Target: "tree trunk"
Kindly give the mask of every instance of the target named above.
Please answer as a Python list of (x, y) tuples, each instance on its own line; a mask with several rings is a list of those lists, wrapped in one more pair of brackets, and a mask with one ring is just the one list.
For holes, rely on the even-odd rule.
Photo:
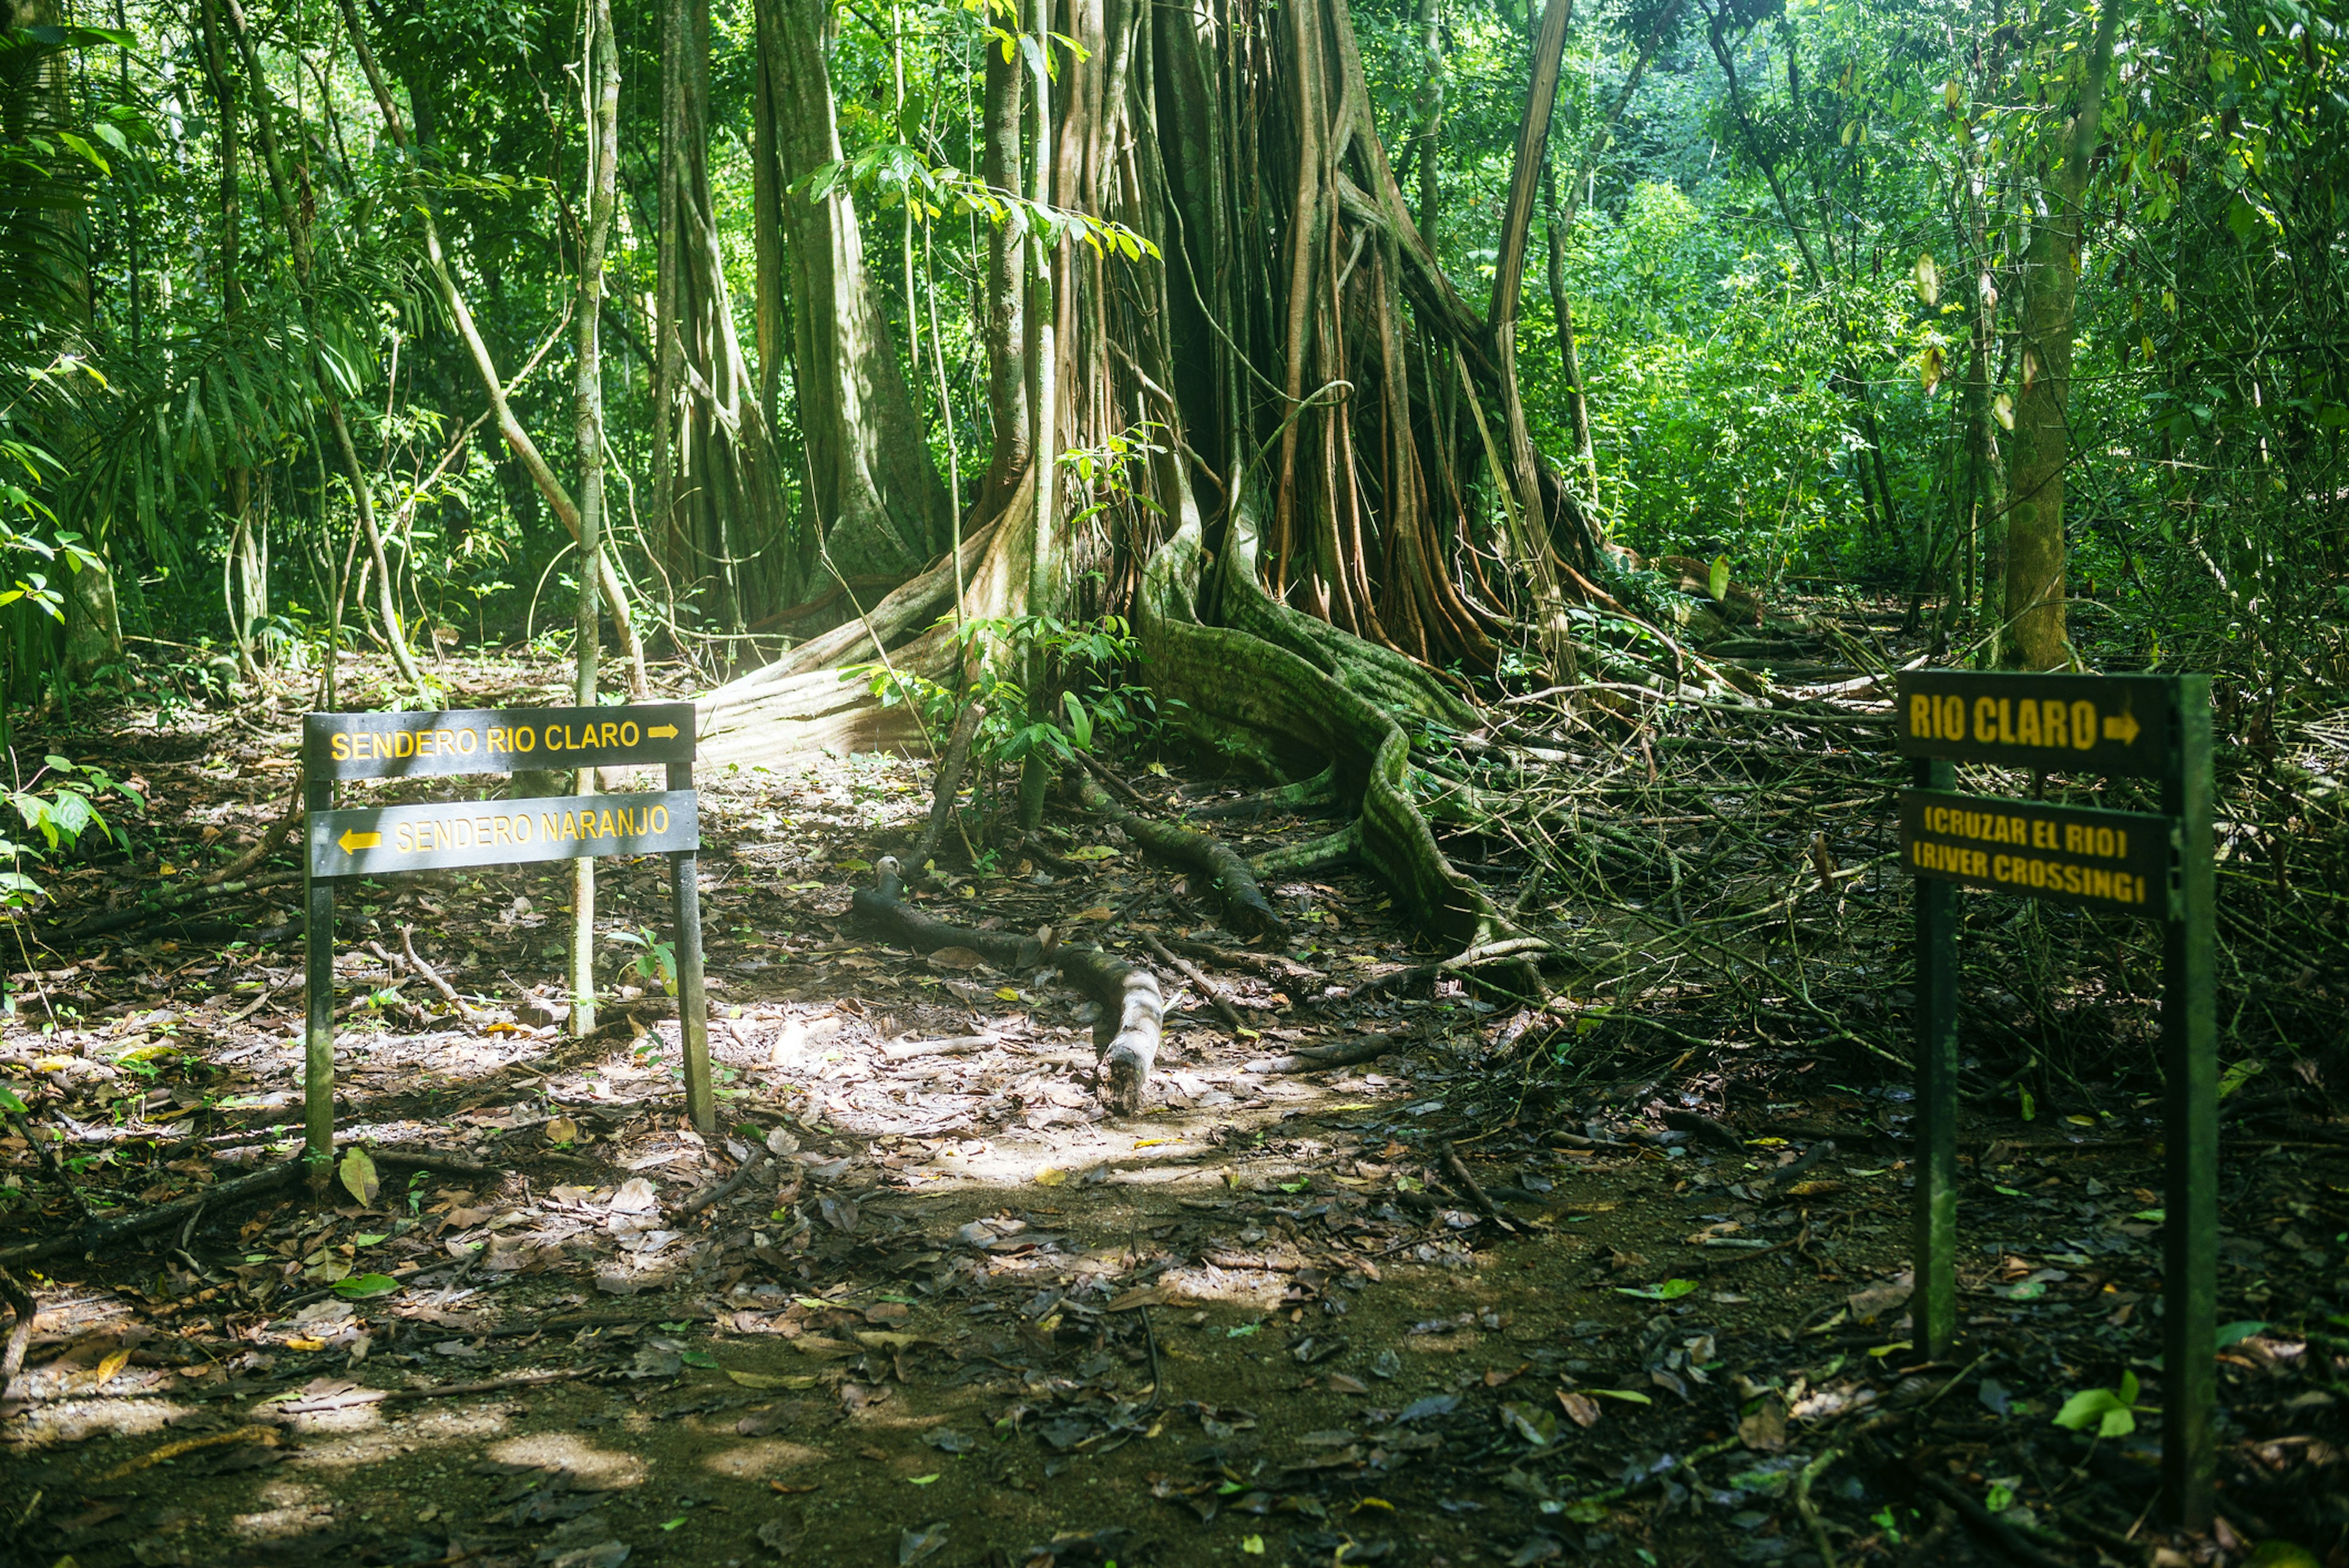
[(2069, 395), (2084, 200), (2095, 150), (2122, 0), (2106, 0), (2077, 93), (2070, 134), (2063, 139), (2060, 164), (2052, 156), (2040, 170), (2044, 211), (2035, 222), (2022, 263), (2021, 366), (2010, 472), (2005, 599), (2013, 634), (2008, 658), (2019, 667), (2048, 670), (2070, 657), (2065, 613), (2064, 469), (2070, 453)]
[(755, 0), (760, 69), (772, 105), (775, 165), (770, 176), (780, 191), (791, 271), (795, 382), (808, 476), (808, 511), (823, 522), (829, 569), (843, 576), (908, 572), (935, 558), (951, 541), (950, 502), (936, 474), (866, 262), (854, 198), (844, 185), (819, 194), (793, 187), (843, 160), (826, 57), (831, 7), (820, 0)]
[[(1016, 205), (989, 229), (982, 324), (987, 357), (992, 455), (980, 507), (982, 513), (998, 510), (1027, 472), (1032, 447), (1025, 360), (1025, 304), (1023, 288), (1027, 239), (1024, 211)], [(992, 191), (1018, 193), (1021, 187), (1020, 150), (1025, 71), (1015, 49), (1010, 59), (991, 40), (985, 50), (982, 179)]]
[(255, 46), (238, 0), (224, 0), (225, 14), (256, 97), (256, 126), (274, 194), (288, 240), (302, 310), (309, 325), (311, 370), (368, 552), (388, 649), (402, 679), (419, 691), (432, 689), (408, 645), (398, 606), (396, 587), (376, 517), (369, 477), (353, 442), (341, 400), (318, 357), (316, 300), (313, 289), (314, 260), (308, 229), (308, 203), (296, 199), (268, 106), (258, 101), (264, 79)]
[(1418, 231), (1429, 253), (1437, 254), (1440, 210), (1439, 151), (1446, 91), (1446, 60), (1443, 46), (1441, 0), (1420, 0), (1418, 15), (1422, 69), (1425, 72), (1419, 100), (1418, 163)]
[[(582, 708), (597, 707), (604, 512), (604, 394), (599, 334), (605, 255), (616, 202), (619, 67), (609, 0), (593, 0), (585, 9), (582, 93), (586, 148), (586, 190), (575, 305), (576, 360), (574, 436), (580, 469), (580, 581), (574, 703)], [(574, 1037), (585, 1037), (595, 1029), (596, 1001), (594, 971), (595, 883), (594, 857), (580, 857), (573, 861), (574, 878), (570, 1028)], [(577, 774), (576, 792), (588, 795), (596, 789), (594, 769)]]
[[(514, 413), (492, 354), (453, 276), (409, 136), (365, 34), (353, 0), (339, 0), (347, 35), (395, 146), (401, 151), (423, 229), (427, 261), (437, 288), (486, 392), (501, 435), (543, 499), (576, 542), (582, 532), (579, 509)], [(603, 557), (599, 575), (602, 599), (612, 614), (616, 640), (629, 664), (629, 692), (640, 699), (648, 692), (643, 648), (627, 614), (627, 597), (607, 557)], [(411, 93), (412, 101), (421, 104), (429, 99)]]
[(654, 328), (657, 428), (654, 469), (654, 516), (673, 594), (708, 593), (700, 619), (737, 633), (772, 609), (799, 601), (811, 584), (791, 554), (782, 461), (734, 327), (713, 211), (708, 165), (708, 0), (666, 0), (663, 15), (658, 263)]

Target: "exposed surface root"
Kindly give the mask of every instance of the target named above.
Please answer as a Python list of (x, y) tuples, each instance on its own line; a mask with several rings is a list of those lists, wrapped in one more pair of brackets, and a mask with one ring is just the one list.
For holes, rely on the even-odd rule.
[(1095, 1050), (1109, 1070), (1104, 1096), (1116, 1114), (1130, 1116), (1140, 1112), (1143, 1093), (1154, 1068), (1163, 1032), (1164, 999), (1154, 973), (1095, 947), (1054, 946), (1049, 927), (1037, 937), (954, 925), (916, 910), (904, 900), (901, 869), (894, 857), (883, 857), (875, 867), (875, 886), (854, 892), (851, 906), (856, 918), (895, 942), (923, 954), (963, 946), (1003, 970), (1030, 970), (1050, 962), (1099, 1009), (1093, 1026)]
[(1079, 776), (1080, 796), (1087, 809), (1117, 823), (1128, 836), (1150, 853), (1189, 868), (1210, 880), (1221, 900), (1227, 927), (1249, 936), (1280, 934), (1287, 925), (1266, 899), (1248, 863), (1223, 841), (1187, 828), (1150, 820), (1120, 804), (1088, 776)]

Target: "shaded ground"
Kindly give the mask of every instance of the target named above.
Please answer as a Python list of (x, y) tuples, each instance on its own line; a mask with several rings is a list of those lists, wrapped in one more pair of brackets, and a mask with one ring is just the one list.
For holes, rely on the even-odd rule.
[[(2173, 1543), (2147, 1514), (2158, 1433), (2158, 1129), (2137, 1094), (1968, 1121), (1963, 1358), (1921, 1365), (1905, 1342), (1906, 1090), (1898, 1071), (1821, 1025), (1623, 1030), (1495, 1007), (1436, 975), (1366, 874), (1339, 870), (1270, 889), (1299, 936), (1251, 948), (1215, 928), (1215, 903), (1077, 817), (1019, 862), (950, 875), (931, 907), (972, 922), (1079, 930), (1126, 953), (1150, 934), (1195, 960), (1249, 1022), (1238, 1032), (1172, 972), (1169, 1042), (1143, 1118), (1103, 1119), (1083, 1005), (1050, 979), (891, 952), (843, 924), (849, 893), (926, 806), (926, 769), (864, 758), (706, 780), (704, 892), (727, 1137), (708, 1147), (679, 1121), (675, 1023), (642, 942), (664, 937), (665, 869), (605, 862), (608, 964), (635, 991), (588, 1041), (565, 1038), (556, 996), (568, 873), (531, 868), (427, 875), (347, 899), (342, 963), (344, 1135), (382, 1150), (378, 1192), (208, 1206), (170, 1230), (44, 1267), (29, 1367), (0, 1433), (0, 1551), (25, 1563), (1740, 1563), (2240, 1560), (2270, 1535), (2349, 1564), (2343, 1466), (2349, 1147), (2322, 1121), (2229, 1146), (2224, 1532)], [(289, 891), (19, 973), (0, 1062), (94, 1209), (168, 1202), (276, 1158), (298, 1110), (300, 974)], [(47, 747), (142, 776), (156, 802), (138, 858), (67, 877), (79, 908), (219, 861), (274, 815), (294, 774), (291, 707), (42, 738)], [(73, 1223), (72, 1203), (12, 1136), (0, 1248)], [(2066, 1397), (2142, 1378), (2136, 1431), (2095, 1442), (2050, 1424)], [(1321, 1075), (1262, 1070), (1283, 1050), (1378, 1034), (1386, 1054)], [(1164, 810), (1241, 791), (1173, 758), (1133, 782)], [(1816, 1001), (1857, 1014), (1905, 1008), (1879, 963)], [(1223, 825), (1246, 853), (1330, 828), (1287, 815)], [(460, 681), (470, 703), (553, 699), (507, 665)], [(468, 1024), (405, 959), (417, 954), (484, 1010)], [(1881, 867), (1850, 889), (1889, 902), (1899, 879)]]

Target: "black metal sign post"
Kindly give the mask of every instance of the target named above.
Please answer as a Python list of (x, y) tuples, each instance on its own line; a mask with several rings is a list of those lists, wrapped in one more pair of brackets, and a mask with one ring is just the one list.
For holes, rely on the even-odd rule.
[[(334, 1153), (334, 909), (337, 884), (349, 878), (435, 869), (662, 852), (671, 866), (675, 957), (688, 1112), (704, 1135), (716, 1131), (698, 897), (698, 799), (693, 784), (694, 708), (683, 703), (620, 707), (311, 714), (305, 718), (306, 998), (305, 1097), (305, 1157), (321, 1182)], [(449, 801), (357, 810), (335, 810), (335, 786), (339, 779), (512, 772), (523, 769), (581, 769), (665, 765), (667, 791), (505, 800)]]
[[(1912, 758), (1912, 785), (1900, 798), (1900, 857), (1919, 880), (1916, 984), (1919, 1027), (1913, 1322), (1920, 1348), (1935, 1359), (1948, 1356), (1956, 1336), (1957, 887), (1961, 884), (2163, 922), (2162, 1049), (2167, 1158), (2163, 1287), (2163, 1475), (2168, 1510), (2181, 1526), (2207, 1529), (2214, 1510), (2218, 1141), (2210, 734), (2208, 676), (2065, 676), (1914, 672), (1900, 676), (1896, 717), (1900, 753)], [(2160, 813), (2127, 813), (1954, 793), (1957, 761), (2071, 773), (2154, 778), (2161, 781)]]

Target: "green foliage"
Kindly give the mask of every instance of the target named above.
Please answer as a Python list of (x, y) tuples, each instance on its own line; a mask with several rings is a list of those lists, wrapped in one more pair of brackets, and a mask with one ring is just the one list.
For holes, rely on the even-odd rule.
[(143, 812), (147, 804), (141, 789), (95, 766), (80, 766), (52, 753), (32, 778), (9, 793), (9, 800), (26, 830), (39, 836), (37, 843), (0, 836), (0, 853), (8, 856), (10, 870), (0, 872), (0, 908), (18, 909), (33, 905), (45, 891), (23, 868), (26, 863), (47, 864), (76, 847), (85, 833), (95, 828), (100, 839), (128, 851), (130, 844), (126, 831), (108, 820), (97, 802), (108, 799)]
[(2053, 1418), (2054, 1424), (2077, 1432), (2094, 1427), (2098, 1437), (2114, 1438), (2127, 1436), (2135, 1430), (2139, 1383), (2133, 1372), (2124, 1370), (2117, 1388), (2098, 1387), (2074, 1393)]
[(667, 995), (676, 995), (678, 974), (674, 943), (661, 939), (652, 928), (645, 927), (634, 932), (623, 931), (611, 933), (608, 939), (639, 950), (631, 965), (633, 973)]
[[(944, 735), (967, 700), (983, 705), (988, 712), (972, 739), (972, 762), (984, 769), (1020, 764), (1034, 754), (1061, 766), (1105, 743), (1125, 746), (1155, 734), (1161, 717), (1155, 696), (1123, 677), (1140, 655), (1139, 645), (1125, 619), (1112, 614), (1086, 624), (1033, 614), (963, 621), (954, 634), (974, 676), (966, 693), (879, 665), (855, 665), (843, 676), (864, 679), (885, 704), (916, 703), (932, 732)], [(1019, 672), (1040, 671), (1043, 679), (1031, 691)]]

